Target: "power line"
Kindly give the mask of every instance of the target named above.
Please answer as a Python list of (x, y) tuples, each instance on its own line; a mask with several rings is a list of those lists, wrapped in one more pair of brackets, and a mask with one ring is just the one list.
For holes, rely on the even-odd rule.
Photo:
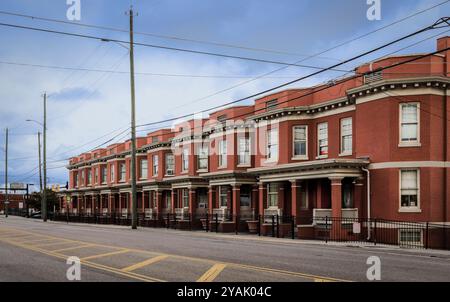
[[(139, 35), (154, 37), (164, 39), (173, 40), (203, 44), (231, 48), (254, 51), (286, 55), (302, 57), (306, 57), (310, 55), (308, 55), (276, 50), (267, 49), (244, 46), (239, 45), (208, 41), (181, 37), (142, 32), (136, 32), (135, 30), (134, 34)], [(118, 32), (126, 33), (130, 32), (128, 30), (90, 24), (76, 22), (76, 23), (64, 20), (40, 17), (29, 15), (5, 11), (0, 11), (0, 15), (1, 14), (31, 19), (36, 20), (59, 23), (78, 26)], [(337, 59), (326, 57), (318, 57), (322, 59), (333, 60), (337, 60)], [(445, 3), (439, 4), (441, 5)]]
[(351, 58), (330, 66), (330, 67), (320, 70), (299, 78), (276, 86), (253, 94), (245, 97), (240, 98), (234, 101), (219, 105), (211, 107), (207, 109), (202, 110), (196, 113), (186, 114), (165, 120), (138, 125), (135, 127), (142, 127), (146, 126), (159, 124), (165, 122), (174, 121), (186, 118), (191, 116), (194, 114), (199, 114), (225, 107), (226, 106), (244, 101), (273, 91), (303, 80), (322, 73), (331, 69), (342, 65), (360, 58), (384, 48), (414, 36), (432, 29), (439, 28), (438, 26), (445, 23), (449, 26), (446, 22), (448, 22), (448, 17), (440, 19), (432, 25), (426, 27), (407, 35), (384, 44), (373, 49), (362, 53)]
[[(284, 62), (272, 60), (267, 60), (263, 59), (240, 56), (218, 53), (181, 48), (152, 44), (138, 42), (134, 42), (133, 45), (174, 51), (219, 57), (242, 60), (264, 63), (288, 66), (293, 66), (312, 69), (320, 70), (324, 69), (322, 67)], [(123, 43), (129, 44), (129, 42), (127, 41), (90, 35), (73, 33), (48, 29), (20, 25), (7, 23), (0, 23), (0, 26), (37, 31), (62, 35), (91, 39), (98, 40), (106, 42), (110, 42)], [(333, 71), (344, 72), (348, 72), (348, 70), (336, 69), (332, 69)]]

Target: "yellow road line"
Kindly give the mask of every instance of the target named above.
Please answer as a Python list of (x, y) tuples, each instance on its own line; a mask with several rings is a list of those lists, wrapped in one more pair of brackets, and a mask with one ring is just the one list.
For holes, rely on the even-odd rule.
[[(310, 274), (296, 272), (270, 268), (247, 265), (235, 263), (230, 263), (224, 262), (222, 263), (231, 267), (235, 267), (257, 271), (286, 275), (301, 277), (307, 279), (313, 280), (318, 279), (324, 280), (332, 282), (350, 282), (350, 280), (341, 279), (314, 275)], [(215, 260), (204, 258), (198, 258), (186, 256), (177, 255), (173, 254), (163, 254), (177, 259), (183, 259), (200, 262), (204, 262), (217, 263), (217, 261)], [(134, 249), (127, 249), (128, 251), (154, 255), (155, 254), (162, 254), (144, 250)], [(125, 249), (117, 246), (115, 246), (101, 244), (95, 244), (100, 247), (119, 249)], [(76, 242), (82, 244), (86, 244), (89, 242), (85, 242), (72, 240), (72, 242)], [(59, 240), (63, 238), (57, 237), (52, 237)], [(38, 233), (34, 233), (34, 234), (44, 236)], [(27, 233), (33, 234), (31, 231)]]
[(225, 269), (226, 265), (227, 264), (220, 263), (218, 263), (214, 265), (200, 277), (197, 281), (198, 282), (211, 282)]
[(88, 247), (96, 246), (96, 244), (83, 244), (85, 245), (80, 245), (73, 247), (64, 248), (55, 250), (51, 250), (51, 252), (54, 252), (58, 253), (60, 252), (67, 251), (75, 249), (80, 249)]
[(107, 253), (92, 255), (93, 256), (89, 256), (82, 258), (80, 259), (82, 260), (88, 260), (100, 258), (109, 256), (121, 254), (126, 253), (130, 251), (129, 249), (123, 249), (121, 250)]
[(72, 243), (72, 242), (64, 240), (60, 240), (62, 241), (48, 243), (40, 244), (33, 244), (32, 246), (41, 248), (42, 247), (50, 246), (54, 245), (67, 244)]
[(168, 258), (168, 255), (160, 255), (146, 260), (132, 265), (121, 269), (123, 270), (121, 271), (130, 272), (143, 267), (146, 266), (150, 265)]
[[(130, 272), (124, 272), (119, 269), (87, 261), (81, 259), (81, 263), (86, 266), (113, 273), (141, 281), (152, 282), (166, 282), (163, 280), (151, 277)], [(66, 255), (55, 253), (41, 249), (23, 245), (14, 242), (8, 241), (4, 241), (16, 246), (29, 250), (41, 253), (46, 255), (55, 257), (63, 259), (67, 259)]]

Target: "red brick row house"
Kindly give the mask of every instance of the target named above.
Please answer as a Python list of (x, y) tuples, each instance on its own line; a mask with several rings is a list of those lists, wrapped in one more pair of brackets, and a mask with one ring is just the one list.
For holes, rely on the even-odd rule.
[[(318, 219), (329, 217), (365, 218), (376, 217), (390, 220), (444, 222), (450, 222), (449, 129), (449, 52), (444, 52), (381, 71), (377, 69), (415, 58), (421, 55), (391, 56), (359, 67), (354, 71), (358, 74), (370, 72), (363, 77), (351, 77), (313, 87), (280, 91), (254, 100), (253, 105), (232, 107), (215, 112), (205, 119), (195, 119), (175, 125), (172, 129), (162, 129), (137, 139), (138, 209), (146, 218), (165, 217), (168, 213), (175, 215), (182, 221), (197, 223), (208, 214), (220, 214), (222, 230), (227, 231), (237, 218), (241, 221), (254, 219), (255, 215), (292, 215), (298, 227), (314, 226)], [(71, 212), (98, 213), (120, 212), (124, 214), (130, 213), (130, 140), (73, 157), (68, 164), (71, 202), (67, 207)], [(450, 37), (438, 39), (438, 50), (450, 47)]]

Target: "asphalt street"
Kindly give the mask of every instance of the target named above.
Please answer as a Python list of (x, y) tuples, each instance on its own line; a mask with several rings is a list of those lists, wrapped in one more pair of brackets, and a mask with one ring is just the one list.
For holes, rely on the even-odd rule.
[(450, 251), (435, 251), (376, 246), (350, 246), (339, 244), (261, 237), (250, 235), (233, 235), (150, 228), (140, 228), (135, 230), (122, 226), (67, 224), (59, 222), (48, 222), (11, 216), (7, 218), (1, 216), (0, 221), (0, 281), (67, 281), (66, 272), (69, 266), (66, 262), (68, 257), (75, 256), (81, 259), (81, 281), (178, 281), (185, 282), (204, 281), (284, 281), (305, 282), (338, 281), (368, 281), (366, 274), (369, 267), (366, 260), (371, 256), (378, 256), (381, 262), (381, 281), (450, 281)]

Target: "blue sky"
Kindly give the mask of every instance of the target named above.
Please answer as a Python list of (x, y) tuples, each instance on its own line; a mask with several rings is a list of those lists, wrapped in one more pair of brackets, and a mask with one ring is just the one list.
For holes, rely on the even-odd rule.
[[(42, 120), (42, 92), (47, 91), (50, 95), (48, 106), (48, 135), (49, 183), (65, 183), (67, 176), (64, 159), (90, 149), (114, 136), (129, 124), (129, 75), (125, 73), (113, 74), (109, 73), (60, 70), (12, 65), (6, 63), (20, 63), (124, 71), (129, 69), (127, 50), (117, 44), (10, 28), (0, 26), (0, 148), (4, 147), (4, 127), (10, 127), (10, 180), (37, 183), (37, 124), (24, 122), (28, 119)], [(424, 9), (445, 0), (381, 0), (381, 21), (370, 21), (365, 17), (368, 6), (365, 0), (319, 1), (284, 0), (280, 1), (256, 0), (229, 0), (225, 1), (195, 0), (81, 0), (81, 22), (127, 30), (129, 20), (125, 14), (131, 2), (138, 14), (135, 20), (135, 31), (140, 32), (269, 50), (275, 52), (266, 52), (161, 38), (137, 33), (135, 40), (140, 42), (288, 62), (294, 62)], [(136, 75), (137, 124), (197, 111), (242, 97), (310, 73), (310, 69), (290, 67), (258, 80), (250, 81), (254, 77), (278, 69), (279, 65), (269, 64), (183, 53), (136, 46), (136, 72), (160, 74), (216, 76), (196, 78), (171, 76)], [(325, 67), (421, 28), (448, 14), (450, 5), (446, 4), (302, 63), (321, 67)], [(66, 20), (67, 0), (1, 0), (0, 11), (4, 11), (55, 19)], [(117, 32), (42, 21), (0, 14), (0, 22), (127, 40), (127, 33)], [(434, 31), (396, 45), (342, 67), (350, 70), (357, 65), (377, 58), (440, 32)], [(343, 74), (338, 72), (329, 72), (293, 85), (297, 87), (312, 85)], [(427, 52), (435, 50), (435, 38), (400, 52), (404, 53)], [(246, 81), (250, 82), (208, 98), (204, 97)], [(0, 184), (4, 181), (3, 154), (0, 158)]]

